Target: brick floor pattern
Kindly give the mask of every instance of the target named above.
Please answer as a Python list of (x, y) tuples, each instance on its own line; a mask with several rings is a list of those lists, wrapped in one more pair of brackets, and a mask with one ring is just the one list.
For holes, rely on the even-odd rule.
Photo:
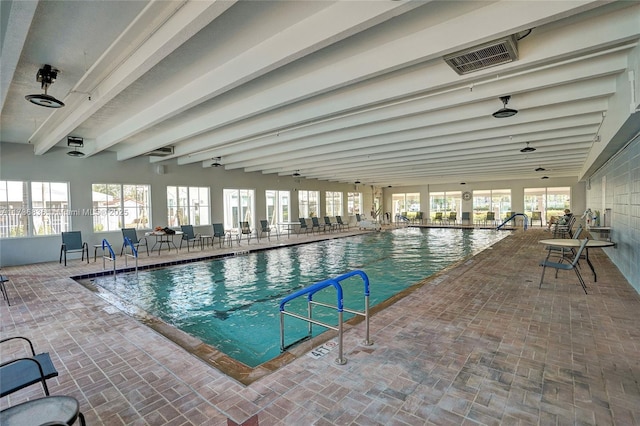
[[(362, 345), (363, 323), (347, 329), (344, 343), (347, 365), (336, 365), (333, 352), (318, 360), (303, 356), (245, 387), (112, 306), (68, 276), (101, 269), (101, 264), (71, 260), (67, 269), (56, 262), (4, 268), (1, 273), (10, 277), (7, 287), (13, 306), (0, 305), (2, 337), (22, 335), (32, 338), (39, 351), (49, 351), (61, 375), (49, 382), (51, 393), (76, 396), (89, 425), (583, 425), (640, 425), (640, 297), (601, 250), (591, 250), (590, 256), (599, 274), (596, 284), (586, 265), (581, 266), (590, 293), (585, 296), (572, 270), (546, 274), (542, 289), (538, 288), (541, 270), (537, 263), (547, 254), (537, 241), (549, 236), (540, 229), (519, 230), (490, 248), (432, 277), (411, 294), (373, 316), (371, 323), (372, 346)], [(1, 399), (0, 408), (44, 395), (37, 385)], [(17, 347), (3, 348), (2, 359), (10, 357)], [(144, 258), (145, 262), (169, 259), (164, 256)]]

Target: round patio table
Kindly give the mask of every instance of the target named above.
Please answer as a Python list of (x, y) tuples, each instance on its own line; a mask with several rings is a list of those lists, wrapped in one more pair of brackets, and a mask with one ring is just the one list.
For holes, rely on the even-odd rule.
[[(547, 246), (551, 246), (565, 248), (579, 248), (583, 240), (577, 239), (560, 238), (558, 239), (548, 239), (540, 240), (539, 243)], [(588, 248), (597, 248), (614, 247), (615, 243), (610, 241), (598, 240), (588, 240), (587, 244), (584, 251), (587, 263), (592, 271), (594, 278), (594, 282), (597, 282), (597, 276), (594, 267), (589, 259), (588, 252)]]
[(27, 426), (49, 424), (57, 424), (62, 423), (70, 425), (74, 423), (78, 417), (82, 425), (85, 425), (84, 418), (79, 409), (79, 403), (74, 397), (68, 396), (48, 396), (42, 398), (31, 400), (6, 408), (0, 412), (0, 423), (4, 426)]

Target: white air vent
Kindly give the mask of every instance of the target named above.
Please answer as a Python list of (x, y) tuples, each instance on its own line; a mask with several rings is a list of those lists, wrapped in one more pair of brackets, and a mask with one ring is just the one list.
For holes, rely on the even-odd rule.
[(517, 43), (517, 39), (513, 35), (448, 55), (444, 57), (445, 62), (455, 70), (460, 75), (471, 73), (484, 69), (518, 60)]
[(163, 147), (147, 153), (144, 155), (149, 156), (157, 156), (161, 157), (166, 156), (173, 155), (174, 151), (174, 147), (172, 146), (168, 146), (170, 147)]

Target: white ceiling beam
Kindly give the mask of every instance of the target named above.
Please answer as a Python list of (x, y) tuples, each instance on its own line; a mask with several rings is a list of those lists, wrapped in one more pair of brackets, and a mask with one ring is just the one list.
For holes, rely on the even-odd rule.
[(12, 81), (30, 28), (38, 5), (38, 1), (12, 1), (2, 42), (0, 60), (0, 112), (3, 110), (9, 88)]
[[(263, 87), (257, 88), (254, 95), (243, 94), (241, 100), (232, 100), (219, 106), (217, 110), (189, 121), (169, 132), (148, 139), (141, 144), (126, 147), (118, 152), (118, 159), (123, 160), (142, 154), (150, 148), (164, 146), (243, 119), (314, 96), (399, 68), (438, 57), (442, 54), (443, 45), (451, 48), (471, 45), (490, 39), (501, 33), (505, 35), (551, 21), (565, 14), (589, 9), (598, 5), (595, 1), (576, 2), (552, 2), (541, 8), (533, 2), (496, 2), (475, 10), (470, 14), (464, 14), (427, 28), (418, 28), (407, 36), (392, 40), (382, 45), (373, 41), (368, 51), (359, 45), (355, 46), (352, 55), (338, 62), (333, 57), (326, 57), (325, 66), (316, 65), (315, 70), (305, 70), (301, 76), (291, 75), (284, 83), (267, 88)], [(495, 23), (491, 26), (475, 25), (478, 20)], [(506, 13), (510, 14), (509, 19), (495, 19)], [(452, 8), (458, 2), (450, 2)]]
[[(526, 112), (527, 120), (516, 119), (517, 115), (508, 119), (495, 119), (491, 117), (470, 118), (460, 117), (461, 121), (416, 128), (399, 128), (386, 132), (381, 131), (361, 136), (353, 133), (352, 138), (358, 138), (362, 143), (355, 147), (348, 138), (334, 138), (329, 141), (312, 140), (302, 141), (294, 146), (290, 143), (271, 147), (267, 150), (252, 150), (224, 157), (227, 168), (242, 168), (247, 166), (246, 161), (257, 159), (266, 165), (271, 161), (277, 161), (281, 158), (292, 160), (297, 151), (299, 157), (309, 156), (310, 152), (317, 152), (324, 149), (337, 155), (341, 150), (359, 148), (364, 156), (380, 145), (385, 149), (399, 150), (406, 149), (414, 145), (425, 145), (427, 137), (437, 143), (441, 138), (456, 134), (466, 134), (468, 138), (483, 138), (478, 133), (483, 131), (498, 136), (499, 129), (503, 129), (502, 135), (525, 133), (541, 130), (553, 125), (546, 122), (550, 120), (558, 125), (563, 125), (561, 112), (567, 113), (559, 106), (551, 106), (547, 108), (536, 108)], [(572, 126), (599, 123), (601, 119), (601, 111), (606, 110), (606, 101), (596, 99), (582, 102), (574, 106), (564, 124)], [(416, 125), (420, 125), (420, 119), (411, 119)], [(586, 123), (580, 115), (587, 115)]]
[(111, 146), (137, 133), (201, 103), (332, 44), (399, 14), (419, 6), (419, 4), (411, 2), (405, 3), (377, 2), (364, 9), (359, 4), (352, 2), (337, 2), (302, 20), (294, 22), (289, 28), (280, 30), (275, 35), (244, 51), (223, 65), (204, 73), (196, 80), (188, 82), (182, 87), (155, 104), (129, 118), (124, 122), (98, 138), (97, 143), (100, 149)]
[[(92, 66), (71, 91), (66, 107), (57, 111), (37, 129), (30, 139), (35, 148), (34, 152), (38, 155), (43, 154), (163, 59), (232, 5), (234, 1), (197, 2), (174, 2), (152, 1), (132, 22), (122, 34)], [(91, 155), (111, 145), (102, 146), (97, 139), (94, 147), (87, 147), (86, 154)]]
[[(627, 65), (627, 57), (625, 51), (617, 51), (608, 55), (600, 55), (587, 61), (577, 61), (561, 66), (547, 68), (537, 71), (531, 70), (524, 77), (495, 80), (475, 86), (472, 92), (467, 88), (441, 93), (419, 95), (414, 101), (411, 98), (392, 102), (389, 107), (377, 106), (370, 111), (350, 113), (343, 117), (339, 117), (291, 130), (283, 128), (280, 132), (244, 142), (238, 141), (201, 154), (190, 152), (179, 157), (178, 164), (185, 164), (201, 161), (214, 156), (226, 156), (237, 152), (258, 149), (264, 150), (271, 144), (279, 145), (290, 140), (298, 139), (314, 144), (319, 142), (308, 138), (323, 133), (339, 129), (343, 131), (349, 128), (356, 133), (363, 131), (356, 126), (378, 122), (388, 123), (391, 119), (427, 111), (432, 111), (437, 114), (447, 114), (446, 110), (475, 102), (477, 115), (485, 114), (494, 106), (485, 105), (486, 111), (479, 110), (482, 101), (489, 101), (495, 104), (495, 110), (500, 106), (498, 98), (501, 93), (520, 93), (512, 101), (517, 108), (526, 108), (568, 101), (587, 97), (588, 90), (593, 90), (593, 96), (615, 93), (615, 73), (623, 72)], [(202, 142), (219, 139), (218, 132), (197, 136)], [(190, 140), (176, 146), (176, 156), (189, 150)], [(242, 123), (245, 129), (253, 127), (254, 120)], [(448, 114), (458, 116), (462, 111), (451, 109)], [(371, 127), (370, 133), (384, 130)], [(527, 87), (527, 92), (522, 92), (522, 86)], [(434, 121), (439, 121), (440, 117), (434, 116)], [(535, 89), (543, 88), (539, 94)], [(594, 75), (594, 69), (599, 71)], [(329, 137), (337, 135), (333, 133)]]

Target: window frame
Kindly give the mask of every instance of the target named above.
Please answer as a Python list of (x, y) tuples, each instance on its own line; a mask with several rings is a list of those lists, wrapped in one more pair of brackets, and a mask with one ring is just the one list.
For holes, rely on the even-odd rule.
[[(133, 227), (137, 229), (150, 229), (152, 221), (151, 208), (151, 186), (146, 184), (99, 183), (92, 183), (92, 193), (93, 219), (92, 224), (94, 233), (113, 232), (125, 228)], [(97, 199), (96, 194), (101, 194), (105, 195), (104, 199)], [(127, 194), (132, 194), (132, 190), (135, 197), (128, 197)], [(126, 205), (133, 200), (134, 206)], [(139, 197), (139, 191), (142, 191), (143, 195)], [(101, 207), (99, 203), (106, 203)], [(105, 192), (100, 191), (104, 189)]]

